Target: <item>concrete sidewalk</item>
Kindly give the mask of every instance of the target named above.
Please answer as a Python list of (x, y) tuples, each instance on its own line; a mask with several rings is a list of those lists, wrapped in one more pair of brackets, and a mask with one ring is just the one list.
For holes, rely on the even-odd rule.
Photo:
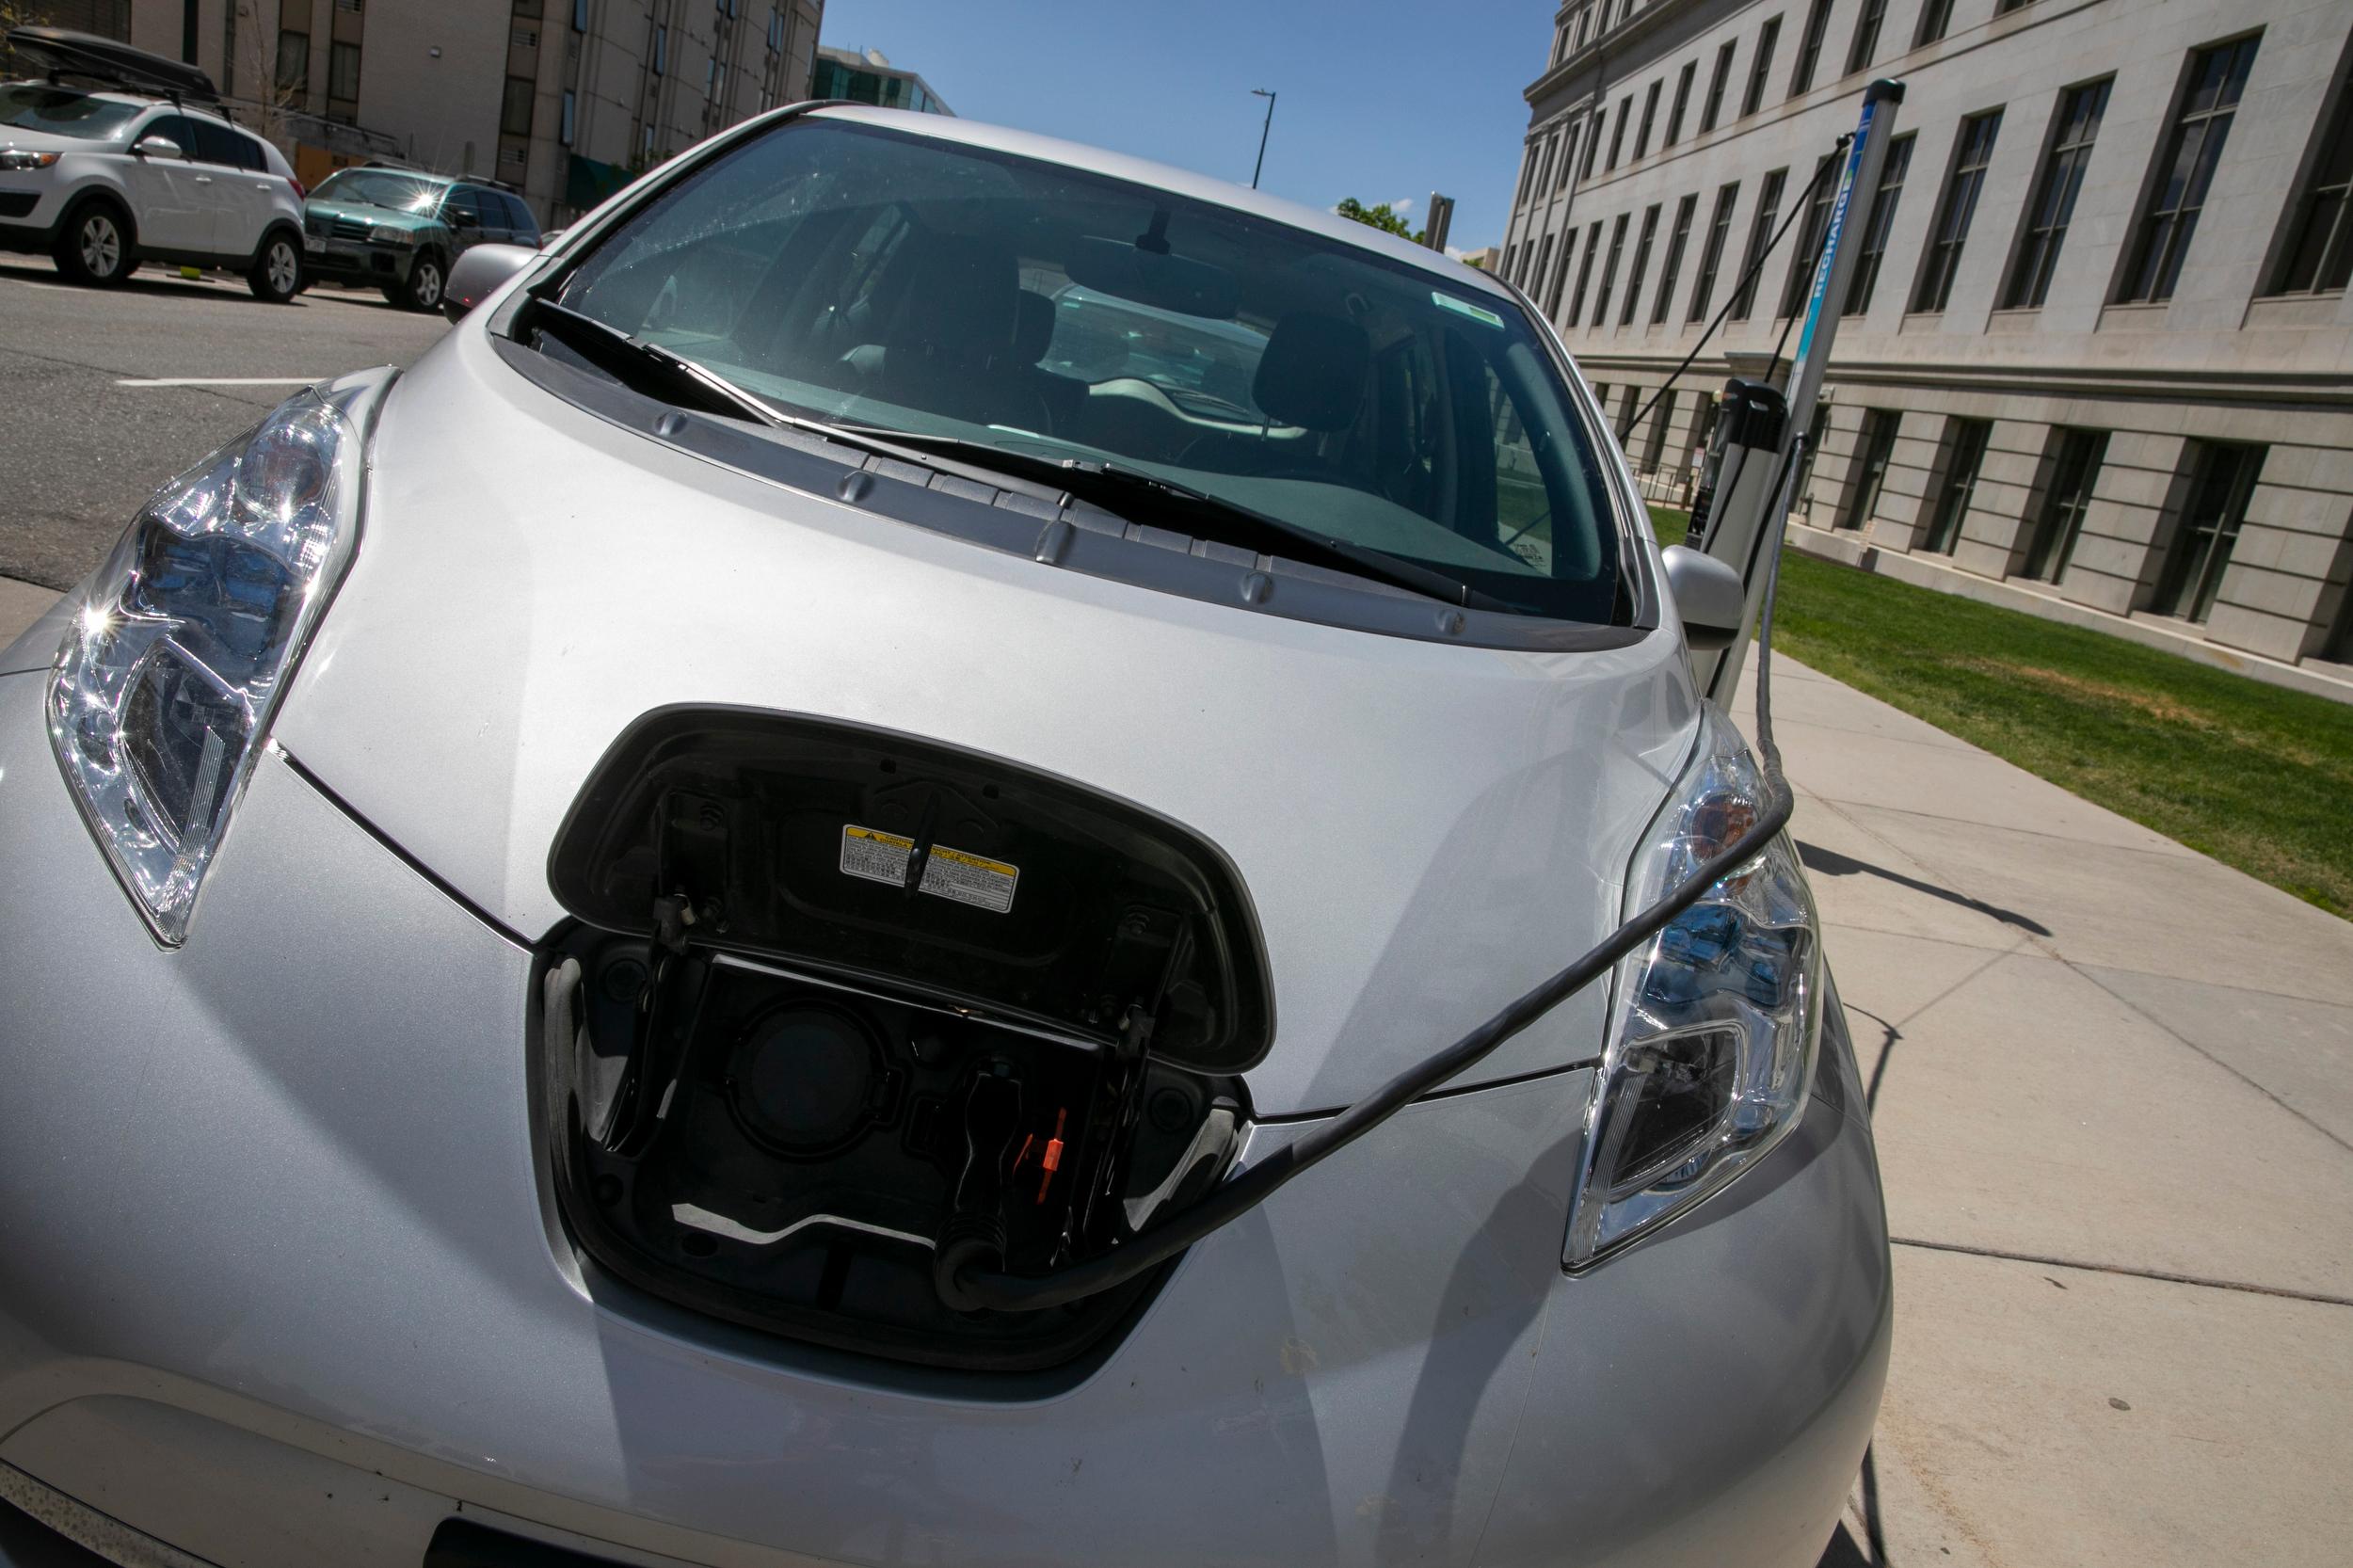
[[(1878, 1511), (1891, 1562), (1901, 1565), (2343, 1564), (2353, 1546), (2353, 927), (1784, 658), (1776, 661), (1775, 728), (1801, 800), (1793, 825), (1825, 917), (1828, 949), (1872, 1096), (1896, 1254), (1898, 1340), (1874, 1454)], [(1865, 1559), (1843, 1542), (1826, 1562)]]
[(57, 591), (7, 577), (0, 577), (0, 648), (4, 648), (58, 599)]

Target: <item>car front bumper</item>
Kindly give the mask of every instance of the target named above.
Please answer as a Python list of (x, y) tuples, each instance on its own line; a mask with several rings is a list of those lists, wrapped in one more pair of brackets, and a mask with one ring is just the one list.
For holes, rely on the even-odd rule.
[(366, 243), (326, 239), (305, 233), (304, 273), (313, 281), (327, 281), (362, 286), (395, 285), (405, 280), (416, 252)]
[[(1577, 1278), (1558, 1267), (1587, 1072), (1580, 1068), (1424, 1102), (1196, 1248), (1099, 1366), (1018, 1386), (857, 1362), (688, 1318), (584, 1266), (552, 1217), (526, 1064), (530, 952), (473, 915), (273, 752), (254, 773), (181, 951), (157, 949), (77, 817), (40, 727), (41, 675), (0, 676), (0, 1462), (40, 1496), (207, 1563), (416, 1567), (437, 1525), (455, 1512), (617, 1561), (1039, 1564), (1720, 1563), (1812, 1568), (1833, 1526), (1875, 1419), (1891, 1332), (1886, 1240), (1873, 1153), (1843, 1043), (1800, 1129), (1753, 1173), (1650, 1240)], [(1294, 1132), (1295, 1124), (1257, 1129), (1254, 1156)]]

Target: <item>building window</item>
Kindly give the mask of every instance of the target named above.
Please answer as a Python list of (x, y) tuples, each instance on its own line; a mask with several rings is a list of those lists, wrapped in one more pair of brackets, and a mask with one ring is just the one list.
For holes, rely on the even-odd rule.
[(767, 32), (767, 47), (771, 52), (780, 53), (783, 47), (784, 21), (781, 9), (772, 7)]
[(1813, 84), (1831, 8), (1831, 0), (1813, 0), (1802, 33), (1789, 91), (1791, 98), (1808, 91)]
[(1930, 552), (1950, 555), (1958, 543), (1990, 436), (1992, 423), (1981, 420), (1955, 420), (1945, 473), (1924, 548)]
[(2348, 55), (2348, 68), (2340, 77), (2335, 106), (2293, 213), (2293, 235), (2271, 291), (2277, 294), (2332, 292), (2345, 289), (2353, 270), (2353, 54)]
[(358, 43), (335, 42), (330, 46), (329, 66), (329, 95), (332, 99), (356, 103), (360, 95), (360, 47)]
[(1697, 194), (1684, 197), (1678, 205), (1663, 264), (1660, 283), (1655, 301), (1651, 320), (1653, 326), (1663, 324), (1667, 319), (1696, 209)]
[(1695, 77), (1697, 62), (1693, 60), (1686, 63), (1680, 72), (1666, 129), (1663, 145), (1669, 147), (1674, 146), (1681, 136), (1690, 91)]
[(1670, 390), (1660, 395), (1647, 429), (1642, 468), (1653, 474), (1659, 471), (1664, 455), (1666, 438), (1675, 405), (1675, 393)]
[(1530, 198), (1535, 188), (1537, 175), (1541, 166), (1542, 156), (1540, 147), (1533, 139), (1526, 143), (1522, 175), (1515, 201), (1524, 205)]
[(1622, 444), (1630, 433), (1637, 412), (1637, 399), (1640, 389), (1635, 385), (1630, 384), (1620, 390), (1620, 408), (1614, 433)]
[(1568, 324), (1574, 329), (1580, 321), (1597, 251), (1601, 224), (1597, 221), (1589, 226), (1586, 236), (1582, 261), (1578, 271), (1577, 281), (1572, 297)]
[(573, 88), (563, 89), (560, 102), (560, 118), (559, 139), (566, 147), (573, 146), (575, 138), (576, 94)]
[(1769, 80), (1771, 62), (1780, 26), (1780, 17), (1767, 20), (1760, 32), (1756, 51), (1745, 94), (1741, 112), (1744, 117), (1754, 114), (1761, 106)]
[(2251, 37), (2194, 54), (2181, 110), (2168, 140), (2119, 297), (2122, 302), (2161, 301), (2171, 297), (2256, 52), (2258, 38)]
[(1625, 135), (1631, 109), (1632, 98), (1629, 94), (1621, 100), (1616, 116), (1605, 168), (1613, 171), (1619, 163)]
[(1994, 13), (1996, 17), (2009, 14), (2023, 8), (2027, 5), (2032, 3), (2032, 0), (1996, 0)]
[(1769, 172), (1760, 189), (1759, 202), (1742, 262), (1741, 272), (1730, 310), (1730, 319), (1747, 321), (1753, 308), (1758, 267), (1771, 242), (1778, 216), (1778, 206), (1785, 185), (1786, 169)]
[(1865, 409), (1856, 464), (1848, 486), (1849, 502), (1837, 525), (1849, 529), (1866, 528), (1878, 507), (1901, 416), (1891, 410)]
[(1872, 64), (1885, 15), (1886, 0), (1862, 0), (1846, 66), (1846, 73), (1849, 75), (1865, 71)]
[(1889, 143), (1867, 224), (1859, 246), (1857, 259), (1843, 313), (1849, 315), (1863, 314), (1869, 309), (1905, 179), (1914, 140), (1909, 134)]
[(1952, 168), (1931, 232), (1925, 263), (1912, 308), (1916, 312), (1932, 312), (1945, 309), (1970, 229), (1976, 206), (1997, 137), (2003, 111), (1995, 110), (1965, 119), (1961, 124)]
[(1537, 177), (1533, 183), (1535, 190), (1540, 192), (1549, 186), (1551, 167), (1559, 149), (1558, 141), (1547, 138), (1541, 151), (1537, 168)]
[(1565, 291), (1573, 253), (1576, 248), (1576, 232), (1573, 226), (1562, 233), (1559, 265), (1552, 272), (1544, 310), (1547, 318), (1558, 320), (1562, 297)]
[(1813, 514), (1812, 475), (1827, 431), (1830, 405), (1823, 401), (1817, 401), (1810, 420), (1806, 440), (1791, 493), (1796, 499), (1797, 509), (1802, 510), (1811, 524)]
[(502, 104), (501, 132), (504, 136), (526, 137), (531, 134), (533, 115), (533, 101), (536, 84), (528, 77), (510, 76), (505, 79)]
[(1953, 0), (1925, 0), (1913, 40), (1913, 48), (1921, 48), (1943, 40), (1948, 31)]
[(657, 24), (655, 27), (651, 58), (651, 70), (657, 75), (664, 74), (666, 68), (666, 24)]
[(1536, 248), (1531, 278), (1522, 284), (1532, 294), (1540, 288), (1550, 262), (1554, 237), (1546, 234)]
[(1799, 227), (1799, 241), (1793, 252), (1777, 319), (1792, 317), (1803, 307), (1809, 295), (1827, 230), (1829, 214), (1834, 198), (1836, 183), (1830, 175), (1835, 153), (1818, 159), (1805, 214)]
[(1720, 187), (1703, 250), (1700, 266), (1687, 322), (1698, 322), (1705, 316), (1710, 303), (1737, 196), (1738, 183), (1733, 182)]
[(2089, 504), (2107, 440), (2106, 432), (2070, 429), (2061, 433), (2059, 448), (2042, 512), (2038, 521), (2021, 574), (2027, 579), (2056, 583), (2061, 580), (2069, 563)]
[(2021, 248), (2002, 302), (2005, 309), (2040, 308), (2044, 302), (2110, 93), (2110, 79), (2072, 88), (2062, 96), (2050, 147), (2028, 211)]
[(588, 30), (589, 19), (588, 15), (589, 0), (573, 0), (570, 24), (572, 31), (584, 33)]
[(1654, 203), (1645, 211), (1629, 277), (1627, 289), (1619, 323), (1621, 327), (1629, 326), (1634, 320), (1655, 237), (1660, 213), (1660, 204)]
[(1561, 145), (1561, 156), (1559, 160), (1553, 188), (1556, 195), (1567, 188), (1574, 167), (1579, 126), (1573, 124), (1564, 129)]
[(280, 94), (307, 95), (311, 40), (308, 33), (282, 29), (279, 35), (276, 66), (276, 84)]
[(1621, 215), (1614, 220), (1593, 319), (1593, 325), (1596, 329), (1606, 325), (1628, 220), (1627, 215)]
[(1718, 125), (1737, 47), (1737, 40), (1727, 40), (1720, 49), (1712, 71), (1710, 84), (1704, 104), (1699, 128), (1702, 135), (1712, 132)]
[(2262, 446), (2200, 442), (2190, 500), (2184, 512), (2153, 609), (2159, 614), (2202, 623), (2208, 619), (2237, 539), (2265, 453)]
[(1588, 120), (1585, 142), (1585, 150), (1579, 178), (1590, 179), (1593, 173), (1602, 140), (1601, 130), (1607, 111), (1597, 111)]
[(1642, 113), (1639, 127), (1634, 157), (1639, 160), (1647, 154), (1661, 90), (1661, 82), (1655, 81), (1649, 85), (1645, 94)]

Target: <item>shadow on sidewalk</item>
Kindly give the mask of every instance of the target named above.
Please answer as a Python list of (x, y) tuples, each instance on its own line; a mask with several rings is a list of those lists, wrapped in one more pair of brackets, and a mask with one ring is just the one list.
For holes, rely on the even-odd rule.
[(1831, 877), (1865, 872), (1911, 889), (1986, 915), (1997, 920), (2041, 936), (2052, 936), (2050, 929), (2027, 916), (1984, 903), (1942, 887), (1801, 840), (1797, 843), (1801, 860), (1808, 871)]

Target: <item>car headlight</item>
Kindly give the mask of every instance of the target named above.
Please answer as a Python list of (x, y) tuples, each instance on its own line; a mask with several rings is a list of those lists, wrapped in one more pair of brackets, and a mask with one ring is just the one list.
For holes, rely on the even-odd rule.
[[(1780, 834), (1738, 872), (1721, 880), (1621, 966), (1614, 979), (1609, 1039), (1587, 1112), (1583, 1153), (1563, 1258), (1569, 1269), (1582, 1268), (1714, 1192), (1755, 1162), (1797, 1125), (1810, 1091), (1820, 1029), (1821, 958), (1817, 918), (1790, 839)], [(1754, 760), (1729, 721), (1708, 707), (1694, 755), (1656, 820), (1631, 871), (1624, 908), (1637, 913), (1749, 828), (1762, 811), (1767, 793)]]
[(0, 151), (0, 171), (25, 171), (50, 168), (58, 161), (59, 154), (55, 152), (39, 152), (12, 148)]
[[(141, 511), (92, 584), (61, 648), (47, 695), (49, 731), (68, 782), (101, 845), (159, 939), (174, 945), (184, 938), (195, 898), (295, 661), (354, 547), (361, 488), (360, 404), (350, 391), (331, 399), (312, 389), (284, 403), (256, 427), (165, 488)], [(381, 373), (355, 393), (367, 399), (390, 382)]]
[(370, 235), (373, 242), (401, 247), (412, 246), (416, 241), (413, 231), (398, 226), (376, 226), (371, 229)]

